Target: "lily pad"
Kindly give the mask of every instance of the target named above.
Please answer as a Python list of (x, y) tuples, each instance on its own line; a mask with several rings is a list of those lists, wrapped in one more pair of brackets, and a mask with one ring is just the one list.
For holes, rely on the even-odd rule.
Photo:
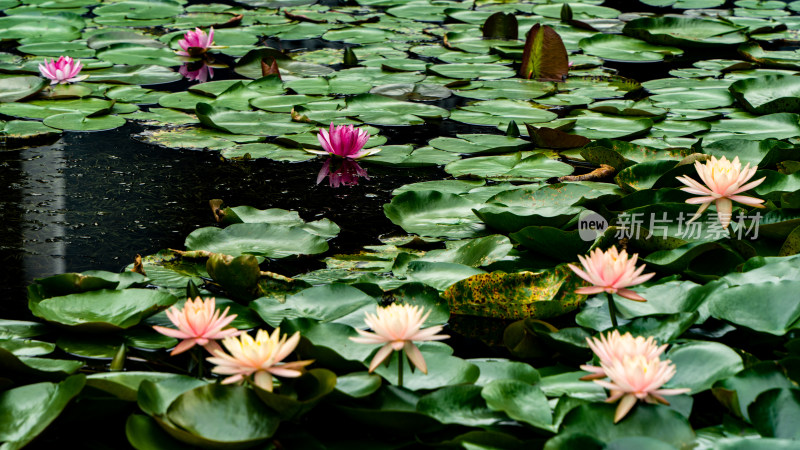
[(203, 250), (235, 256), (247, 254), (272, 258), (282, 258), (302, 254), (311, 254), (322, 253), (328, 249), (328, 244), (324, 238), (306, 231), (300, 227), (290, 227), (265, 223), (242, 223), (231, 225), (223, 229), (212, 227), (203, 228), (196, 230), (187, 236), (185, 244), (188, 250)]
[(33, 314), (46, 320), (82, 330), (112, 331), (132, 327), (149, 315), (176, 302), (177, 298), (166, 292), (147, 289), (134, 289), (114, 290), (103, 289), (99, 290), (42, 299), (30, 298), (29, 305)]
[(453, 313), (506, 319), (545, 318), (557, 316), (576, 309), (583, 301), (585, 297), (573, 292), (582, 282), (564, 264), (552, 269), (535, 273), (527, 272), (508, 274), (500, 272), (472, 276), (451, 286), (442, 295), (448, 302)]
[(652, 62), (661, 61), (669, 57), (682, 55), (684, 51), (679, 48), (674, 47), (654, 45), (640, 40), (624, 36), (604, 34), (597, 34), (589, 38), (582, 39), (579, 43), (580, 48), (586, 53), (609, 61), (630, 62)]

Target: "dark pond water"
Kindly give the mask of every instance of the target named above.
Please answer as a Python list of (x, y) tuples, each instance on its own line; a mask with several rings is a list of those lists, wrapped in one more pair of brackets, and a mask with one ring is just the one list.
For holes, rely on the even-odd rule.
[[(164, 149), (133, 141), (130, 136), (143, 129), (133, 123), (112, 131), (99, 133), (66, 133), (53, 145), (0, 153), (0, 212), (2, 219), (0, 238), (0, 262), (3, 268), (0, 286), (0, 317), (11, 318), (25, 313), (25, 286), (34, 278), (59, 273), (96, 269), (118, 271), (133, 261), (135, 254), (152, 254), (163, 248), (183, 248), (184, 237), (196, 228), (212, 225), (214, 221), (208, 203), (209, 199), (220, 198), (229, 206), (248, 205), (260, 208), (281, 208), (299, 211), (305, 220), (328, 218), (341, 225), (342, 231), (331, 243), (331, 253), (354, 251), (364, 245), (378, 243), (378, 236), (394, 231), (394, 227), (382, 213), (382, 205), (390, 200), (392, 190), (404, 184), (442, 176), (438, 169), (387, 169), (377, 166), (367, 166), (371, 178), (357, 185), (333, 189), (325, 183), (314, 185), (322, 163), (319, 159), (302, 163), (283, 163), (266, 160), (239, 162), (222, 161), (216, 152), (180, 151)], [(390, 131), (385, 134), (393, 139), (414, 140), (407, 130)], [(302, 267), (287, 267), (290, 272), (314, 267), (315, 257)], [(414, 130), (413, 134), (430, 134), (433, 130)]]

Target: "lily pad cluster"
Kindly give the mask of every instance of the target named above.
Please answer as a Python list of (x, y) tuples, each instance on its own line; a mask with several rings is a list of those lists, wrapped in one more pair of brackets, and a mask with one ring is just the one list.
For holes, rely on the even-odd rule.
[[(799, 448), (794, 420), (800, 410), (798, 262), (800, 257), (800, 122), (797, 2), (739, 0), (728, 4), (720, 0), (641, 0), (624, 13), (595, 0), (580, 2), (365, 0), (342, 6), (303, 0), (248, 0), (230, 4), (190, 4), (176, 0), (58, 1), (1, 0), (0, 38), (10, 51), (0, 53), (0, 140), (3, 150), (52, 142), (63, 132), (107, 130), (135, 120), (147, 128), (134, 139), (164, 147), (217, 151), (225, 158), (302, 162), (315, 157), (303, 149), (320, 149), (314, 130), (331, 123), (355, 125), (371, 133), (367, 146), (382, 150), (359, 161), (396, 168), (442, 167), (441, 179), (398, 186), (382, 211), (398, 232), (352, 254), (330, 254), (329, 243), (343, 227), (325, 218), (309, 222), (293, 211), (250, 207), (212, 208), (215, 221), (187, 235), (183, 247), (145, 256), (122, 272), (68, 273), (35, 280), (26, 297), (34, 321), (0, 320), (0, 417), (0, 442), (12, 449), (66, 430), (92, 437), (96, 424), (69, 420), (87, 410), (99, 410), (123, 442), (140, 449), (183, 448), (536, 448)], [(580, 379), (593, 356), (586, 339), (613, 329), (605, 300), (575, 293), (585, 283), (566, 266), (590, 250), (623, 247), (657, 275), (636, 290), (646, 303), (615, 296), (619, 332), (655, 338), (677, 370), (665, 388), (687, 388), (689, 393), (670, 397), (670, 405), (637, 404), (618, 425), (601, 385)], [(298, 378), (281, 378), (271, 393), (252, 384), (221, 385), (200, 355), (167, 356), (178, 340), (157, 333), (152, 326), (172, 326), (164, 310), (189, 298), (210, 297), (237, 317), (230, 325), (243, 331), (276, 328), (303, 336), (293, 358), (316, 361)], [(453, 340), (420, 344), (428, 374), (401, 365), (396, 353), (371, 374), (367, 369), (379, 347), (352, 342), (368, 313), (390, 303), (416, 304), (430, 313), (424, 326), (445, 325)], [(691, 222), (697, 208), (676, 177), (697, 178), (696, 165), (721, 157), (758, 167), (751, 195), (765, 200), (763, 209), (736, 206), (730, 227), (722, 228), (713, 207)], [(203, 83), (180, 84), (178, 42), (187, 30), (214, 26), (217, 47), (209, 51), (226, 76)], [(537, 50), (525, 44), (533, 26), (557, 32), (572, 64), (562, 80), (537, 79)], [(88, 80), (51, 87), (37, 75), (39, 63), (64, 54), (82, 61)], [(420, 143), (389, 138), (398, 127), (446, 130)], [(276, 43), (311, 39), (320, 47), (284, 53)], [(640, 80), (621, 76), (637, 63), (648, 69)], [(325, 267), (310, 272), (292, 268), (320, 260)]]

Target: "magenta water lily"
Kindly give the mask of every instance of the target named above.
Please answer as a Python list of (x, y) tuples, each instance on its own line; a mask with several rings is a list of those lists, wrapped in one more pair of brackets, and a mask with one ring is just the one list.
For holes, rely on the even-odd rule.
[(317, 154), (334, 156), (343, 158), (354, 159), (359, 159), (369, 155), (377, 153), (380, 149), (363, 149), (369, 138), (369, 133), (365, 130), (361, 129), (357, 129), (352, 125), (341, 125), (335, 126), (331, 122), (329, 131), (324, 129), (320, 129), (317, 137), (324, 151), (312, 150), (307, 150), (308, 152)]
[(56, 60), (54, 59), (48, 62), (46, 58), (43, 64), (39, 64), (39, 69), (42, 76), (51, 80), (51, 85), (56, 84), (64, 84), (82, 81), (88, 77), (88, 75), (78, 75), (83, 67), (82, 63), (68, 56), (61, 56)]
[(213, 45), (214, 37), (214, 30), (212, 26), (208, 33), (198, 28), (193, 31), (189, 31), (185, 33), (183, 39), (179, 40), (178, 43), (182, 50), (176, 52), (178, 55), (195, 57), (203, 56)]

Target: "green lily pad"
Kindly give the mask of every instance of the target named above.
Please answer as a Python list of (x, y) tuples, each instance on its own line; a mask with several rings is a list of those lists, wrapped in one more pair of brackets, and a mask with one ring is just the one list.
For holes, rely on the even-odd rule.
[(537, 123), (548, 122), (558, 117), (555, 113), (537, 108), (533, 104), (524, 101), (499, 99), (501, 100), (490, 100), (478, 102), (453, 110), (449, 117), (452, 120), (469, 124), (505, 127), (512, 121), (519, 123)]
[(410, 191), (400, 194), (392, 199), (391, 203), (384, 205), (384, 212), (391, 221), (408, 232), (433, 237), (442, 236), (452, 238), (468, 238), (480, 235), (485, 228), (478, 218), (472, 214), (472, 209), (480, 205), (453, 194), (442, 193), (435, 191)]
[(494, 380), (484, 387), (481, 394), (490, 409), (504, 412), (510, 417), (518, 421), (527, 423), (537, 428), (552, 429), (552, 414), (547, 399), (540, 388), (518, 380)]
[(566, 434), (576, 433), (591, 436), (603, 442), (609, 442), (625, 437), (644, 436), (660, 440), (676, 447), (681, 447), (691, 445), (695, 438), (695, 434), (685, 417), (665, 405), (651, 405), (640, 403), (629, 412), (625, 419), (614, 425), (613, 421), (616, 405), (593, 403), (579, 406), (569, 412), (564, 419), (562, 424), (561, 433)]
[(355, 288), (344, 284), (329, 284), (303, 290), (293, 295), (287, 297), (284, 301), (268, 298), (262, 298), (254, 301), (250, 306), (268, 323), (277, 327), (283, 319), (308, 318), (324, 322), (342, 323), (357, 328), (362, 328), (366, 326), (364, 321), (366, 312), (374, 314), (378, 303), (374, 298)]
[(32, 313), (38, 317), (53, 322), (83, 330), (112, 331), (131, 327), (140, 322), (143, 318), (159, 309), (172, 305), (178, 300), (169, 293), (155, 290), (143, 289), (134, 289), (114, 290), (103, 289), (92, 291), (44, 299), (30, 298), (29, 305)]
[(627, 23), (623, 29), (623, 34), (642, 39), (652, 44), (682, 47), (710, 47), (730, 45), (737, 45), (747, 41), (747, 35), (743, 32), (742, 28), (720, 21), (702, 19), (691, 17), (662, 17), (652, 18), (648, 17), (634, 20)]
[[(169, 406), (164, 417), (165, 429), (172, 436), (190, 444), (202, 446), (252, 446), (265, 441), (275, 433), (280, 421), (278, 415), (261, 402), (253, 390), (243, 386), (226, 386), (215, 384), (206, 384), (183, 393), (176, 398)], [(218, 412), (224, 412), (221, 417)]]
[(596, 56), (608, 61), (629, 62), (650, 62), (661, 61), (668, 57), (683, 55), (683, 51), (679, 48), (666, 46), (655, 45), (636, 39), (625, 36), (605, 34), (597, 34), (589, 38), (582, 39), (579, 43), (581, 50), (590, 55)]
[(167, 83), (177, 81), (183, 78), (182, 75), (166, 67), (155, 65), (123, 65), (109, 68), (87, 71), (85, 73), (90, 75), (91, 81), (96, 82), (114, 82), (126, 84), (151, 85)]
[(8, 390), (0, 394), (0, 416), (4, 418), (0, 426), (0, 440), (5, 448), (12, 449), (22, 448), (48, 427), (52, 421), (56, 419), (71, 400), (81, 392), (86, 378), (82, 375), (77, 375), (69, 378), (60, 383), (37, 383)]
[[(749, 407), (762, 393), (778, 388), (796, 388), (793, 384), (785, 375), (780, 367), (772, 361), (764, 361), (753, 365), (741, 371), (735, 375), (719, 381), (715, 384), (712, 390), (715, 397), (735, 416), (750, 420)], [(754, 408), (754, 412), (758, 412), (758, 408)]]
[[(707, 301), (713, 317), (724, 320), (759, 331), (781, 336), (789, 331), (800, 317), (800, 299), (780, 294), (782, 292), (789, 292), (793, 289), (797, 289), (800, 282), (785, 280), (735, 286), (725, 286), (711, 292)], [(760, 298), (761, 308), (752, 308), (752, 298)]]
[(768, 114), (786, 112), (800, 112), (800, 101), (796, 98), (800, 91), (800, 80), (792, 76), (778, 75), (768, 75), (768, 76), (739, 80), (733, 83), (729, 88), (732, 95), (750, 112), (756, 114)]
[(196, 230), (187, 236), (185, 244), (188, 250), (203, 250), (235, 256), (247, 254), (272, 258), (282, 258), (302, 254), (315, 254), (327, 251), (328, 245), (324, 238), (309, 232), (300, 227), (291, 227), (261, 223), (242, 223), (230, 225), (226, 228), (207, 227)]
[(182, 13), (183, 9), (180, 2), (169, 0), (125, 0), (125, 1), (108, 4), (95, 8), (93, 12), (101, 17), (106, 15), (113, 16), (117, 15), (132, 19), (155, 19), (173, 17)]
[(20, 77), (2, 78), (0, 85), (0, 102), (13, 102), (24, 99), (33, 95), (45, 88), (48, 84), (47, 80), (41, 77), (25, 76)]
[(494, 411), (488, 407), (485, 399), (481, 396), (482, 388), (475, 386), (448, 386), (425, 396), (420, 399), (417, 405), (417, 410), (434, 418), (443, 423), (457, 424), (471, 426), (490, 426), (504, 419), (504, 414)]
[(715, 382), (736, 374), (744, 368), (742, 358), (731, 348), (716, 342), (690, 341), (671, 348), (667, 355), (676, 368), (676, 373), (668, 383), (666, 388), (690, 388), (692, 393), (697, 393), (711, 388)]
[(573, 168), (566, 164), (549, 158), (542, 153), (524, 157), (520, 152), (508, 155), (477, 157), (458, 160), (445, 165), (445, 171), (454, 176), (465, 176), (470, 175), (484, 178), (514, 180), (538, 180), (572, 174)]
[(140, 65), (177, 66), (181, 65), (183, 61), (171, 49), (163, 48), (142, 46), (136, 43), (116, 43), (107, 46), (97, 52), (97, 59), (111, 62), (115, 64)]
[(126, 121), (124, 118), (116, 115), (108, 115), (88, 117), (81, 113), (66, 113), (62, 114), (57, 114), (46, 117), (42, 123), (47, 126), (59, 129), (73, 131), (96, 131), (109, 130), (123, 126)]
[(287, 133), (299, 133), (314, 130), (314, 125), (293, 122), (288, 114), (268, 113), (261, 111), (240, 111), (219, 107), (215, 107), (205, 103), (198, 103), (196, 107), (196, 114), (201, 123), (210, 127), (234, 134), (278, 136)]
[(762, 436), (790, 439), (797, 439), (797, 430), (788, 425), (793, 421), (800, 419), (800, 390), (794, 389), (781, 388), (762, 392), (748, 408), (750, 417), (754, 425)]

